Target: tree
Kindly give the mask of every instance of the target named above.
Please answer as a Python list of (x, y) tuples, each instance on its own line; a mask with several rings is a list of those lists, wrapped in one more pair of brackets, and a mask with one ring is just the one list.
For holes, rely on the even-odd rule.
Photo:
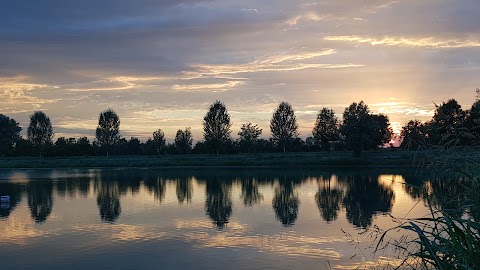
[(180, 129), (177, 131), (175, 139), (175, 147), (179, 150), (180, 154), (184, 153), (186, 154), (191, 150), (193, 141), (192, 137), (191, 130), (188, 126), (184, 131)]
[(0, 113), (0, 156), (8, 154), (12, 151), (15, 144), (20, 137), (20, 133), (21, 129), (16, 121)]
[(338, 120), (333, 110), (327, 108), (323, 108), (318, 114), (312, 133), (316, 144), (321, 147), (322, 150), (330, 150), (332, 141), (338, 141), (340, 137), (339, 138)]
[(165, 147), (165, 137), (164, 132), (160, 129), (159, 129), (153, 133), (153, 140), (156, 154), (160, 154)]
[(38, 148), (41, 154), (46, 146), (52, 145), (53, 141), (52, 141), (54, 133), (51, 122), (48, 116), (44, 112), (40, 111), (35, 111), (30, 117), (30, 124), (27, 130), (27, 137), (34, 147)]
[(367, 105), (362, 101), (359, 103), (352, 103), (350, 106), (346, 108), (343, 114), (343, 123), (341, 127), (341, 132), (345, 139), (347, 146), (350, 150), (353, 150), (354, 156), (360, 156), (362, 150), (370, 148), (374, 143), (374, 137), (377, 124), (374, 119), (370, 116), (370, 112)]
[(294, 111), (292, 107), (289, 103), (285, 102), (281, 102), (275, 111), (271, 120), (270, 127), (273, 142), (280, 148), (285, 152), (288, 145), (294, 140), (298, 137), (298, 125), (296, 121), (296, 117)]
[(99, 146), (106, 149), (107, 157), (109, 153), (114, 145), (119, 141), (120, 137), (119, 127), (120, 125), (120, 120), (116, 112), (112, 109), (108, 109), (99, 114), (98, 126), (96, 130), (96, 138)]
[(420, 120), (410, 120), (406, 125), (402, 127), (401, 136), (403, 139), (400, 147), (407, 149), (412, 149), (417, 150), (421, 148), (426, 146), (426, 136), (425, 127)]
[(470, 140), (469, 136), (471, 135), (465, 125), (466, 123), (466, 114), (455, 99), (451, 99), (446, 102), (444, 102), (440, 105), (435, 105), (436, 109), (432, 120), (430, 124), (430, 132), (429, 136), (433, 143), (439, 145), (446, 147), (453, 147), (466, 144), (466, 142)]
[(254, 125), (251, 123), (244, 123), (246, 124), (242, 124), (241, 130), (237, 133), (240, 137), (240, 142), (239, 140), (240, 148), (243, 150), (250, 152), (258, 140), (258, 138), (262, 133), (262, 129), (259, 128), (258, 125)]
[(375, 129), (375, 134), (371, 148), (375, 148), (379, 146), (383, 145), (387, 143), (392, 139), (393, 131), (391, 127), (390, 128), (390, 124), (388, 116), (381, 114), (377, 115), (371, 115), (370, 117), (374, 120), (376, 124)]
[(480, 89), (477, 89), (477, 97), (469, 112), (467, 120), (469, 130), (475, 137), (475, 143), (478, 147), (480, 139)]
[(211, 105), (209, 110), (205, 116), (203, 123), (204, 137), (206, 144), (210, 145), (216, 152), (218, 155), (219, 148), (231, 141), (231, 136), (230, 138), (231, 131), (230, 129), (232, 124), (230, 118), (230, 117), (224, 104), (217, 100)]

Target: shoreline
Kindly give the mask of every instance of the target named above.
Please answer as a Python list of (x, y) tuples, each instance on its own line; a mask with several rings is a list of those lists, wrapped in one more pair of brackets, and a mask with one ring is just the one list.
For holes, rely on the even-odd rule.
[[(167, 169), (200, 168), (303, 168), (349, 167), (368, 168), (414, 168), (427, 160), (445, 157), (451, 161), (452, 158), (461, 160), (467, 158), (480, 160), (480, 151), (408, 151), (402, 150), (380, 149), (381, 150), (364, 152), (360, 158), (353, 158), (351, 152), (344, 151), (334, 152), (309, 152), (275, 153), (239, 154), (217, 155), (198, 155), (194, 154), (188, 155), (142, 156), (112, 156), (108, 157), (100, 156), (76, 157), (10, 157), (0, 158), (0, 169), (37, 169), (83, 168), (162, 168)], [(438, 164), (429, 164), (435, 166)]]

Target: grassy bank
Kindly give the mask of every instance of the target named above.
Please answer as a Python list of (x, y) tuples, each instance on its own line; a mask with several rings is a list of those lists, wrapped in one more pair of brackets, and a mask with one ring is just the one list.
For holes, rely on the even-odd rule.
[[(0, 168), (58, 168), (101, 167), (205, 167), (214, 166), (251, 167), (300, 166), (365, 166), (376, 167), (383, 166), (387, 167), (412, 166), (423, 154), (418, 152), (387, 149), (383, 149), (375, 151), (366, 152), (359, 158), (353, 158), (350, 152), (341, 152), (291, 153), (236, 154), (234, 155), (178, 155), (156, 156), (121, 156), (101, 157), (97, 156), (91, 157), (28, 157), (0, 158)], [(446, 152), (436, 153), (429, 152), (424, 154), (427, 156), (452, 155), (454, 154)], [(476, 157), (480, 156), (479, 152), (461, 152), (462, 156), (469, 155)]]

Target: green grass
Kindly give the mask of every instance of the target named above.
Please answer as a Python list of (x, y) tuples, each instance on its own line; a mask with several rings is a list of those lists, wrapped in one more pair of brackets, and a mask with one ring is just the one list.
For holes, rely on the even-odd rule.
[[(430, 166), (435, 165), (435, 173), (445, 174), (450, 173), (457, 173), (456, 179), (461, 178), (464, 187), (463, 191), (455, 196), (448, 194), (433, 194), (425, 190), (423, 192), (430, 210), (429, 216), (423, 217), (404, 219), (393, 218), (399, 225), (383, 232), (377, 243), (377, 251), (392, 247), (396, 249), (402, 262), (399, 268), (416, 269), (480, 269), (480, 200), (478, 194), (480, 187), (480, 159), (474, 156), (453, 152), (447, 156), (437, 155), (423, 157), (425, 163)], [(446, 205), (462, 198), (463, 203), (451, 209), (434, 204), (435, 196), (443, 196), (442, 200), (446, 201)], [(390, 237), (391, 231), (400, 231), (404, 234), (399, 238)], [(443, 178), (436, 181), (448, 181)]]
[[(154, 156), (116, 156), (104, 157), (100, 156), (88, 157), (22, 157), (0, 158), (0, 168), (68, 168), (91, 167), (217, 167), (221, 166), (226, 167), (249, 167), (302, 166), (357, 166), (380, 167), (401, 167), (412, 166), (421, 156), (418, 152), (387, 149), (380, 149), (376, 151), (364, 152), (360, 158), (353, 158), (351, 152), (344, 151), (328, 152), (302, 153), (273, 153), (251, 154), (211, 155), (176, 155)], [(468, 153), (468, 155), (479, 156), (477, 152)], [(432, 155), (431, 151), (424, 154)], [(460, 155), (464, 156), (465, 152)]]

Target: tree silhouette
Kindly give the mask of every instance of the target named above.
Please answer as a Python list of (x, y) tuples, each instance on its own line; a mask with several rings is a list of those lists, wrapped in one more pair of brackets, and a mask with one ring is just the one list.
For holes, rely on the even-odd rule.
[(53, 189), (53, 185), (51, 181), (28, 181), (26, 188), (28, 196), (28, 205), (30, 209), (32, 217), (36, 223), (41, 223), (47, 220), (52, 211), (53, 205), (53, 195), (52, 197)]
[(52, 145), (53, 141), (52, 141), (54, 133), (51, 122), (48, 116), (44, 112), (40, 111), (35, 111), (30, 117), (30, 122), (29, 126), (27, 130), (27, 139), (31, 142), (33, 146), (40, 150), (40, 156), (44, 150), (46, 146)]
[(218, 155), (219, 148), (231, 140), (230, 136), (231, 132), (230, 128), (232, 124), (230, 118), (230, 117), (224, 104), (217, 100), (211, 105), (209, 110), (204, 118), (203, 124), (204, 136), (205, 142), (213, 148)]
[(184, 131), (180, 129), (177, 131), (174, 142), (175, 146), (181, 155), (182, 153), (187, 154), (191, 150), (193, 141), (191, 130), (188, 126)]
[(96, 185), (97, 191), (97, 203), (99, 210), (100, 217), (103, 222), (113, 223), (117, 221), (121, 213), (121, 207), (119, 198), (120, 196), (120, 191), (119, 186), (117, 181), (110, 181), (107, 179), (103, 179)]
[(241, 179), (242, 189), (241, 198), (243, 198), (243, 201), (244, 205), (250, 207), (262, 201), (263, 199), (263, 195), (259, 192), (258, 188), (258, 184), (256, 180), (254, 178), (246, 177), (248, 178), (243, 178)]
[(401, 135), (403, 139), (401, 145), (402, 148), (407, 149), (412, 149), (417, 150), (421, 148), (425, 148), (427, 143), (427, 139), (426, 135), (427, 135), (425, 126), (423, 124), (420, 120), (410, 120), (406, 125), (402, 127)]
[(177, 178), (176, 181), (176, 193), (179, 204), (183, 204), (186, 200), (187, 203), (191, 203), (193, 193), (193, 189), (191, 179), (187, 178)]
[(338, 141), (340, 137), (339, 134), (338, 124), (338, 120), (333, 110), (327, 108), (323, 108), (318, 114), (312, 133), (314, 139), (316, 144), (321, 147), (322, 150), (330, 150), (332, 142)]
[(327, 185), (319, 189), (315, 195), (315, 200), (320, 212), (323, 219), (328, 223), (337, 219), (343, 197), (343, 191), (336, 188), (331, 188), (330, 177)]
[(381, 114), (377, 115), (370, 115), (370, 117), (374, 120), (375, 124), (376, 122), (375, 129), (373, 136), (373, 142), (370, 148), (375, 148), (379, 146), (383, 145), (387, 143), (391, 140), (393, 134), (393, 130), (390, 126), (390, 124), (388, 116)]
[(260, 135), (262, 134), (262, 129), (259, 128), (258, 125), (253, 125), (251, 122), (242, 124), (241, 129), (238, 133), (239, 137), (239, 140), (240, 148), (245, 151), (248, 152), (252, 151), (256, 144)]
[(384, 121), (387, 120), (387, 130), (388, 128), (388, 119), (379, 119), (377, 123), (377, 118), (371, 115), (367, 105), (362, 101), (359, 103), (353, 103), (348, 107), (345, 110), (343, 114), (343, 123), (341, 127), (341, 132), (345, 139), (347, 147), (353, 151), (354, 156), (360, 156), (362, 150), (374, 148), (381, 144), (380, 142), (389, 131), (385, 130), (385, 127), (380, 125), (380, 120)]
[(298, 215), (299, 202), (298, 195), (295, 191), (293, 181), (289, 181), (283, 180), (284, 181), (279, 181), (279, 185), (275, 189), (274, 196), (272, 202), (272, 206), (275, 212), (277, 220), (278, 220), (286, 227), (294, 225)]
[(120, 128), (120, 120), (116, 112), (112, 109), (108, 109), (100, 113), (98, 121), (98, 126), (96, 130), (96, 136), (97, 142), (99, 146), (106, 149), (107, 157), (113, 146), (119, 141), (120, 137), (119, 126)]
[(164, 132), (160, 129), (159, 129), (153, 133), (153, 138), (154, 152), (157, 154), (159, 154), (164, 150), (165, 146), (165, 137)]
[(371, 225), (373, 216), (379, 213), (387, 213), (391, 211), (394, 199), (394, 193), (390, 188), (382, 186), (378, 183), (378, 180), (370, 177), (366, 178), (361, 176), (354, 176), (349, 179), (347, 191), (342, 203), (346, 209), (347, 219), (350, 223), (358, 227), (366, 228)]
[(469, 130), (465, 127), (466, 119), (466, 114), (455, 99), (451, 99), (446, 102), (444, 102), (440, 105), (436, 105), (436, 110), (431, 122), (429, 124), (429, 136), (435, 145), (441, 145), (445, 147), (452, 147), (464, 145), (472, 139)]
[(165, 197), (166, 187), (166, 181), (167, 180), (162, 177), (158, 176), (148, 176), (145, 185), (148, 189), (148, 190), (154, 194), (154, 198), (160, 203), (162, 203)]
[(0, 113), (0, 156), (6, 155), (12, 152), (14, 144), (17, 142), (20, 136), (21, 129), (16, 121)]
[(292, 107), (289, 103), (285, 102), (281, 102), (275, 111), (271, 120), (270, 124), (270, 128), (273, 142), (281, 149), (285, 152), (288, 145), (298, 137), (298, 125), (296, 121), (296, 117)]
[[(475, 136), (474, 144), (477, 146), (480, 146), (480, 97), (479, 97), (472, 106), (468, 115), (468, 122), (471, 133)], [(480, 90), (477, 89), (477, 95), (480, 95)]]
[(231, 183), (229, 181), (216, 179), (208, 179), (206, 182), (206, 196), (205, 209), (207, 214), (213, 222), (218, 229), (222, 229), (229, 223), (229, 219), (232, 213), (231, 187)]

